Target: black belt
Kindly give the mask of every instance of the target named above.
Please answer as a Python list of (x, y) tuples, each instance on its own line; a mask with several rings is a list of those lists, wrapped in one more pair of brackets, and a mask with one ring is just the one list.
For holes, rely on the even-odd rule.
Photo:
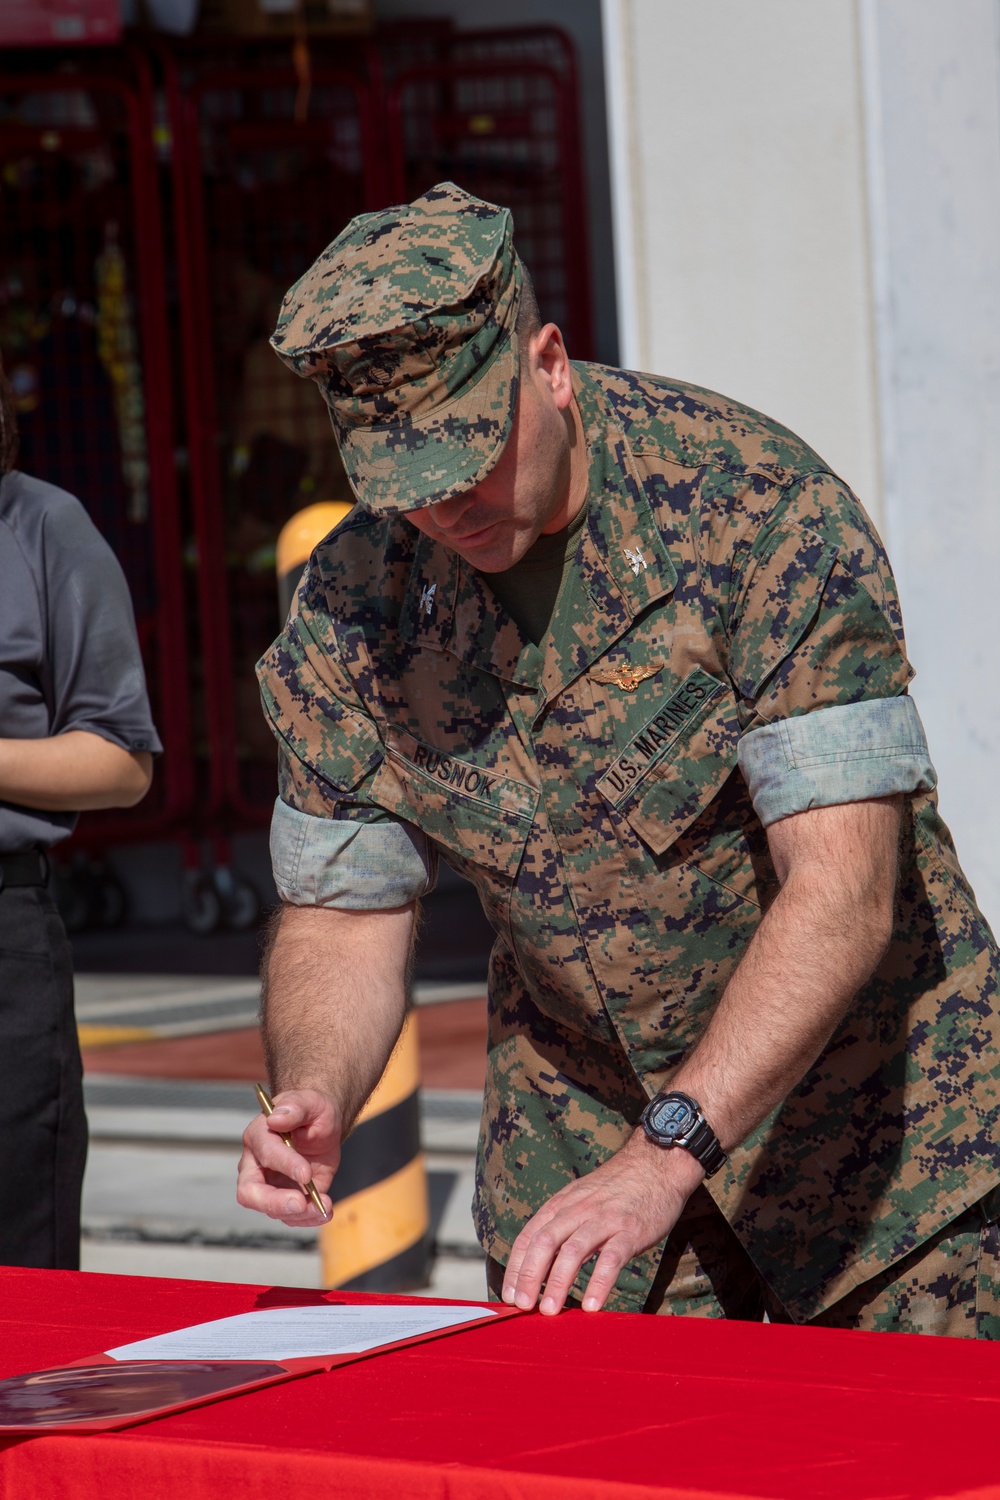
[(0, 854), (0, 891), (6, 888), (25, 887), (37, 887), (47, 885), (49, 877), (49, 862), (46, 854), (36, 849), (17, 853)]

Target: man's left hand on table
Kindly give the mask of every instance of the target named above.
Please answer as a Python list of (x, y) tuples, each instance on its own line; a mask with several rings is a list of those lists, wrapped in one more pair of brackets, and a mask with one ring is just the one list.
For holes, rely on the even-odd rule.
[(625, 1264), (663, 1239), (671, 1232), (689, 1197), (705, 1175), (701, 1165), (685, 1150), (665, 1151), (648, 1140), (640, 1128), (620, 1151), (592, 1172), (561, 1189), (528, 1221), (513, 1245), (504, 1280), (503, 1300), (525, 1310), (534, 1306), (545, 1283), (539, 1311), (549, 1316), (560, 1312), (582, 1265), (595, 1254), (598, 1259), (589, 1279), (582, 1304), (584, 1311), (598, 1311), (604, 1304)]

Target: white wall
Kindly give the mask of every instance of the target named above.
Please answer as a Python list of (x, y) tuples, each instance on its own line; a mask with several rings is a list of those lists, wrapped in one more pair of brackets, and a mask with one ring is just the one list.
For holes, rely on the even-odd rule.
[(697, 0), (604, 0), (608, 83), (613, 92), (613, 180), (617, 189), (630, 174), (629, 204), (618, 203), (633, 241), (619, 258), (621, 362), (708, 386), (755, 406), (797, 431), (856, 489), (878, 521), (882, 518), (872, 316), (867, 247), (867, 199), (857, 23), (851, 0)]
[(603, 0), (622, 362), (689, 379), (747, 401), (801, 433), (861, 494), (884, 534), (900, 581), (910, 654), (918, 673), (914, 689), (941, 778), (941, 806), (987, 916), (1000, 922), (1000, 804), (994, 794), (1000, 748), (997, 651), (1000, 611), (1000, 5), (990, 0)]
[(998, 649), (1000, 638), (1000, 5), (991, 0), (862, 0), (864, 51), (869, 98), (873, 244), (879, 312), (888, 543), (900, 581), (910, 654), (918, 673), (914, 689), (941, 779), (941, 807), (987, 916), (1000, 925), (1000, 713)]

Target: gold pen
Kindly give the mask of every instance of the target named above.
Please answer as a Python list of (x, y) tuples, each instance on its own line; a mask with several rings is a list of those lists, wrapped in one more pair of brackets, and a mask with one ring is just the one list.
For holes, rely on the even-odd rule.
[[(325, 1222), (330, 1219), (313, 1181), (311, 1179), (304, 1185), (296, 1183), (297, 1187), (304, 1192), (321, 1214)], [(266, 1117), (270, 1117), (274, 1111), (273, 1102), (267, 1090), (260, 1084), (255, 1082), (254, 1087), (261, 1109)], [(281, 1133), (280, 1138), (288, 1146), (295, 1150), (290, 1134)]]

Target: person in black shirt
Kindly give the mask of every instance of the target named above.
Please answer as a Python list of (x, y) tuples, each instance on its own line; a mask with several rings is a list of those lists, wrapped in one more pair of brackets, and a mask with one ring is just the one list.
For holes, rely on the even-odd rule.
[(87, 1141), (69, 945), (49, 887), (47, 849), (71, 833), (81, 810), (134, 806), (149, 789), (153, 756), (161, 747), (150, 713), (128, 588), (121, 568), (77, 499), (60, 489), (16, 471), (17, 433), (12, 397), (0, 364), (0, 1139), (0, 1264), (74, 1269), (79, 1265), (80, 1202)]

